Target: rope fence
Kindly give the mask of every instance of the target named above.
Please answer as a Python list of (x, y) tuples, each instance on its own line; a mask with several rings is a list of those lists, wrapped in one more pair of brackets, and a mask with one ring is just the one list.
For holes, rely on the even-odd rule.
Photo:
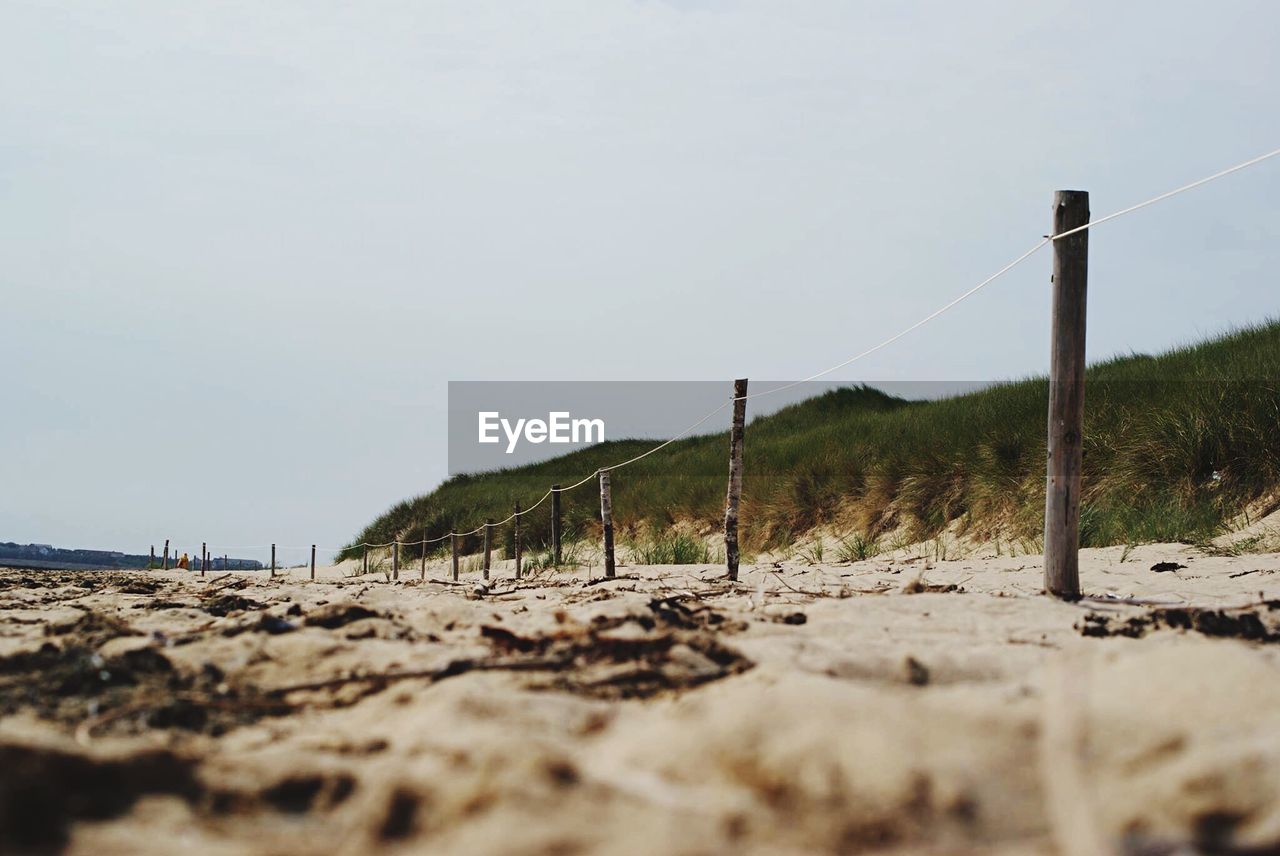
[[(1046, 589), (1052, 594), (1073, 599), (1080, 597), (1077, 570), (1079, 512), (1080, 440), (1083, 406), (1084, 332), (1084, 299), (1087, 268), (1087, 233), (1096, 227), (1280, 156), (1278, 148), (1099, 218), (1089, 218), (1087, 192), (1059, 191), (1055, 198), (1055, 228), (1042, 239), (989, 276), (915, 322), (862, 351), (797, 381), (747, 394), (746, 379), (736, 381), (734, 392), (722, 403), (673, 436), (624, 461), (598, 468), (569, 486), (553, 485), (532, 504), (523, 508), (517, 502), (512, 513), (499, 521), (488, 520), (472, 529), (414, 541), (360, 542), (338, 547), (259, 545), (220, 546), (222, 550), (271, 550), (273, 576), (276, 569), (276, 551), (310, 551), (310, 573), (314, 580), (317, 550), (336, 553), (363, 550), (364, 570), (368, 572), (368, 551), (391, 548), (394, 578), (398, 579), (400, 547), (420, 547), (424, 579), (428, 545), (451, 541), (453, 579), (458, 578), (458, 540), (472, 535), (484, 534), (484, 575), (487, 580), (491, 566), (491, 535), (496, 528), (512, 522), (516, 528), (516, 578), (521, 576), (518, 529), (520, 518), (553, 499), (552, 536), (556, 565), (560, 564), (560, 496), (597, 479), (601, 488), (601, 520), (605, 527), (605, 576), (614, 576), (611, 516), (610, 474), (659, 452), (689, 435), (733, 404), (729, 484), (725, 530), (729, 579), (737, 579), (737, 521), (742, 465), (742, 438), (746, 401), (782, 392), (830, 375), (893, 344), (956, 307), (1028, 260), (1046, 246), (1054, 246), (1054, 323), (1051, 349), (1049, 467), (1046, 480)], [(217, 560), (202, 544), (201, 573)], [(163, 567), (170, 567), (169, 541), (164, 546)], [(1065, 518), (1057, 512), (1060, 506), (1066, 509)]]

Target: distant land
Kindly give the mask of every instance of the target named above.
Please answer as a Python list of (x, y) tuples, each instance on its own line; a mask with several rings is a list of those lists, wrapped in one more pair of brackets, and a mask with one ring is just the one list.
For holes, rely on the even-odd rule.
[[(45, 544), (19, 544), (11, 542), (0, 542), (0, 566), (39, 569), (96, 570), (119, 569), (146, 569), (153, 563), (150, 556), (112, 551), (60, 548)], [(208, 570), (261, 570), (265, 566), (256, 560), (217, 557), (210, 560)], [(191, 570), (200, 570), (200, 558), (196, 556), (191, 558)], [(174, 564), (176, 558), (170, 557), (170, 567)], [(159, 555), (155, 561), (161, 562)]]

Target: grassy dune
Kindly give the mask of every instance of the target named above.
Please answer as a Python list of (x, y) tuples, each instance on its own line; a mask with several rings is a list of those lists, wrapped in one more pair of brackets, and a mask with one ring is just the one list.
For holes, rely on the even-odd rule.
[[(746, 434), (743, 533), (749, 551), (780, 546), (819, 524), (845, 532), (854, 543), (905, 528), (913, 537), (927, 538), (954, 524), (971, 535), (1036, 540), (1042, 527), (1047, 380), (1034, 377), (939, 401), (910, 402), (864, 387), (840, 389), (750, 422)], [(1158, 356), (1134, 355), (1091, 366), (1087, 374), (1082, 540), (1086, 546), (1163, 541), (1197, 542), (1213, 536), (1246, 505), (1280, 488), (1280, 322), (1274, 321)], [(366, 527), (354, 541), (414, 540), (476, 526), (486, 518), (505, 519), (517, 499), (528, 506), (554, 482), (570, 484), (596, 469), (650, 448), (654, 441), (613, 441), (529, 467), (454, 477), (429, 494), (401, 502)], [(614, 520), (624, 532), (660, 533), (678, 521), (713, 527), (722, 516), (727, 468), (727, 433), (689, 438), (614, 474)], [(598, 533), (598, 496), (592, 481), (563, 497), (568, 531), (585, 537)], [(533, 549), (549, 540), (549, 502), (523, 518), (522, 531)]]

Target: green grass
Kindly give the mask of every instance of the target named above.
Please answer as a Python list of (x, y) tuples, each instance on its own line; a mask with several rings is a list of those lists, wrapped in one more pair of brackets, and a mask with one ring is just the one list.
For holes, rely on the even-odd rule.
[[(906, 531), (923, 541), (954, 525), (960, 533), (1019, 541), (1036, 539), (1043, 525), (1047, 380), (1034, 377), (939, 401), (909, 402), (866, 387), (841, 388), (748, 423), (745, 442), (745, 476), (741, 520), (744, 549), (759, 550), (790, 544), (815, 526), (828, 526), (874, 545), (885, 533)], [(1280, 489), (1280, 322), (1271, 322), (1157, 356), (1134, 355), (1095, 365), (1087, 373), (1082, 542), (1087, 546), (1166, 541), (1203, 542), (1247, 504)], [(517, 498), (526, 508), (554, 482), (571, 483), (594, 470), (651, 448), (652, 440), (619, 440), (522, 468), (453, 477), (429, 494), (399, 503), (364, 529), (354, 541), (418, 540), (425, 528), (431, 537), (507, 516)], [(612, 476), (614, 519), (622, 538), (665, 532), (677, 521), (708, 529), (721, 525), (727, 469), (727, 433), (686, 438)], [(562, 497), (568, 526), (588, 537), (598, 536), (598, 491), (591, 481)], [(549, 542), (549, 501), (522, 518), (522, 540), (531, 545)], [(466, 551), (479, 549), (479, 536), (467, 540)], [(510, 526), (501, 534), (510, 552)], [(847, 551), (852, 557), (868, 551), (856, 546)]]

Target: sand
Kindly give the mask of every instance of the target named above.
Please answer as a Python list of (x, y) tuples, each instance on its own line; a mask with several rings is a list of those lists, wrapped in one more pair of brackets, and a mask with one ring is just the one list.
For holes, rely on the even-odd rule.
[[(947, 562), (900, 555), (843, 565), (790, 562), (750, 566), (735, 586), (711, 566), (621, 567), (619, 580), (587, 582), (586, 567), (515, 582), (503, 568), (481, 593), (475, 572), (451, 586), (442, 567), (406, 568), (399, 583), (340, 567), (268, 580), (264, 574), (0, 572), (0, 851), (89, 853), (720, 853), (1264, 853), (1280, 845), (1280, 554), (1216, 556), (1179, 544), (1083, 551), (1083, 587), (1104, 600), (1066, 603), (1042, 597), (1040, 557), (979, 554)], [(1157, 562), (1186, 566), (1157, 573)]]

